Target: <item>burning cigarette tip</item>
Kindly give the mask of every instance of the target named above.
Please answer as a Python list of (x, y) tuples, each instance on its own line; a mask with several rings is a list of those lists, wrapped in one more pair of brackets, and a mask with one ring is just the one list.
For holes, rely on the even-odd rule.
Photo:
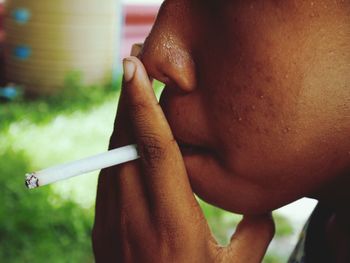
[(37, 188), (39, 186), (38, 182), (39, 180), (35, 175), (34, 173), (28, 173), (30, 174), (26, 174), (25, 184), (27, 188), (32, 189)]
[(122, 147), (118, 148), (99, 154), (75, 161), (69, 162), (39, 171), (27, 173), (25, 176), (25, 184), (28, 189), (32, 189), (76, 176), (90, 172), (102, 169), (123, 163), (135, 160), (139, 158), (136, 145), (129, 145)]

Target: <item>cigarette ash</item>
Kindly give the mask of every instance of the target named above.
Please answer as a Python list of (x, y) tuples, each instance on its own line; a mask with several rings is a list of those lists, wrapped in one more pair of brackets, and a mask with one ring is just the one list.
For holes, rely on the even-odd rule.
[(39, 186), (38, 181), (39, 181), (37, 177), (36, 178), (35, 173), (29, 173), (31, 174), (26, 174), (25, 184), (27, 188), (32, 189), (37, 188)]

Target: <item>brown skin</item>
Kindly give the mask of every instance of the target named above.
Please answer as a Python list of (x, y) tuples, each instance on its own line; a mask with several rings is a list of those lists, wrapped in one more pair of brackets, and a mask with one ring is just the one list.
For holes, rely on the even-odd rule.
[[(111, 149), (137, 141), (141, 160), (106, 169), (102, 172), (99, 182), (93, 240), (95, 258), (97, 262), (231, 262), (253, 263), (260, 262), (273, 236), (274, 228), (271, 216), (245, 216), (236, 231), (228, 247), (220, 247), (213, 238), (202, 212), (193, 194), (180, 150), (174, 138), (163, 113), (156, 99), (150, 82), (143, 66), (137, 58), (131, 56), (127, 61), (136, 67), (135, 74), (130, 81), (124, 83), (117, 115), (115, 130), (118, 136), (111, 136)], [(126, 80), (129, 74), (125, 73)]]
[[(342, 174), (349, 172), (350, 130), (350, 73), (350, 55), (349, 2), (323, 1), (319, 1), (311, 9), (311, 1), (165, 1), (153, 31), (145, 43), (142, 59), (148, 72), (155, 78), (162, 79), (169, 84), (162, 96), (161, 103), (175, 137), (182, 141), (206, 147), (214, 154), (184, 158), (194, 191), (208, 201), (231, 211), (253, 214), (269, 211), (301, 197), (317, 191), (327, 183)], [(164, 48), (171, 41), (171, 49)]]
[[(150, 172), (143, 168), (145, 174), (162, 172), (178, 178), (180, 174), (189, 179), (193, 191), (207, 201), (227, 210), (248, 215), (263, 214), (305, 196), (311, 196), (328, 203), (334, 207), (336, 222), (347, 222), (341, 219), (349, 216), (345, 203), (349, 200), (350, 148), (349, 132), (350, 128), (350, 2), (329, 0), (319, 1), (231, 1), (169, 0), (164, 2), (152, 32), (146, 41), (140, 57), (149, 75), (168, 84), (161, 97), (162, 109), (176, 141), (201, 147), (195, 154), (182, 153), (186, 173), (176, 152), (172, 151), (178, 161), (176, 165), (165, 161), (162, 167), (155, 163)], [(106, 216), (106, 210), (98, 208), (108, 206), (110, 215), (120, 210), (113, 206), (110, 195), (116, 191), (108, 180), (100, 178), (96, 215), (95, 233), (102, 232), (98, 225), (104, 224), (107, 230), (119, 221), (115, 214), (107, 223), (100, 219)], [(166, 123), (165, 119), (153, 126), (147, 106), (140, 117), (130, 113), (129, 121), (135, 125), (130, 128), (135, 137), (120, 142), (142, 141), (141, 137), (160, 136), (156, 130), (140, 131), (134, 123), (141, 122), (140, 126), (157, 127)], [(181, 184), (181, 189), (157, 183), (158, 187), (168, 194), (176, 196), (182, 192), (188, 192), (178, 205), (185, 205), (191, 191)], [(198, 229), (190, 226), (194, 221), (173, 211), (168, 213), (179, 219), (185, 228)], [(198, 234), (206, 231), (190, 231), (189, 239), (195, 240), (210, 237)], [(109, 170), (110, 177), (119, 177), (122, 168)], [(101, 241), (100, 249), (95, 249), (96, 255), (106, 253), (107, 249), (101, 249), (107, 242)], [(143, 177), (142, 186), (146, 185), (149, 177)], [(137, 95), (130, 91), (128, 100)], [(266, 235), (261, 244), (269, 241)], [(143, 155), (146, 160), (149, 153), (152, 149)], [(153, 207), (156, 197), (149, 203)], [(243, 249), (235, 253), (248, 253)], [(110, 246), (118, 247), (111, 240)], [(133, 112), (134, 103), (128, 109)], [(150, 224), (157, 227), (159, 221)], [(157, 190), (147, 188), (146, 192)], [(149, 85), (145, 82), (139, 86)]]

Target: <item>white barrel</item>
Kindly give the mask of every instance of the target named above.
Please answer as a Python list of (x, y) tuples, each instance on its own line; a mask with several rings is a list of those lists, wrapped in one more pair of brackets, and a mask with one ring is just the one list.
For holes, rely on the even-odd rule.
[(111, 81), (112, 73), (119, 48), (117, 39), (120, 34), (120, 17), (118, 17), (119, 0), (5, 0), (5, 29), (6, 33), (5, 68), (7, 81), (23, 85), (28, 93), (49, 94), (63, 88), (65, 81), (71, 74), (79, 74), (83, 85), (102, 84)]

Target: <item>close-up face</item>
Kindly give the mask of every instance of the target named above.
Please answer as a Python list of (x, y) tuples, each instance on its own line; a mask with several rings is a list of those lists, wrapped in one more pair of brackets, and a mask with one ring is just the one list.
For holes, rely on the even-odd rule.
[(231, 211), (248, 214), (260, 213), (272, 210), (304, 196), (313, 196), (348, 172), (350, 164), (350, 141), (348, 136), (350, 129), (350, 1), (289, 1), (183, 0), (168, 0), (163, 3), (154, 26), (144, 45), (141, 58), (150, 76), (166, 83), (160, 102), (176, 139), (182, 149), (185, 163), (194, 192), (210, 203)]

